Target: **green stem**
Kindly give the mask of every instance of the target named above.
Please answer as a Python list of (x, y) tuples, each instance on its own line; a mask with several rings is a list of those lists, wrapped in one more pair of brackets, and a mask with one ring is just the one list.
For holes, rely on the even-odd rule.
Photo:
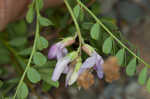
[(83, 39), (82, 41), (82, 36), (80, 30), (79, 25), (75, 17), (71, 7), (70, 6), (67, 0), (64, 0), (64, 2), (66, 6), (67, 7), (70, 14), (74, 22), (77, 32), (77, 34), (79, 38), (79, 42), (80, 46), (79, 44), (79, 50), (81, 47), (83, 43), (84, 45)]
[(116, 37), (115, 37), (111, 31), (102, 23), (100, 19), (99, 19), (94, 15), (92, 11), (91, 11), (79, 0), (77, 0), (78, 4), (82, 6), (95, 20), (96, 22), (100, 24), (103, 29), (109, 34), (110, 34), (111, 38), (112, 37), (123, 47), (131, 54), (140, 61), (146, 66), (150, 68), (150, 65), (144, 61), (144, 60), (139, 57), (126, 46)]
[(24, 72), (23, 73), (23, 74), (20, 80), (15, 93), (13, 97), (13, 99), (15, 99), (15, 98), (20, 87), (23, 82), (23, 81), (25, 77), (26, 73), (30, 67), (30, 66), (32, 59), (33, 56), (36, 50), (36, 44), (39, 33), (39, 22), (37, 21), (36, 27), (36, 31), (35, 36), (34, 43), (30, 57)]

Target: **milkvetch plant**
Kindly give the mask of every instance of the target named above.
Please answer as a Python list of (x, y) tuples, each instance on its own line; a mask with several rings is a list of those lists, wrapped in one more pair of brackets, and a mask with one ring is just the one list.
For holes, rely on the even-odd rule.
[[(0, 48), (6, 48), (8, 50), (2, 49), (1, 55), (5, 54), (5, 59), (4, 63), (10, 62), (9, 55), (11, 52), (17, 63), (17, 65), (14, 61), (16, 71), (21, 71), (17, 74), (22, 78), (13, 80), (14, 83), (12, 87), (17, 86), (13, 95), (13, 99), (23, 99), (28, 97), (29, 91), (29, 87), (33, 93), (35, 92), (32, 85), (36, 85), (38, 83), (42, 83), (42, 90), (47, 91), (52, 87), (59, 87), (59, 81), (63, 74), (65, 77), (65, 86), (67, 87), (76, 84), (80, 88), (89, 89), (94, 83), (95, 78), (102, 80), (103, 79), (109, 83), (120, 78), (120, 67), (124, 67), (128, 76), (134, 76), (137, 71), (136, 70), (138, 63), (143, 63), (145, 66), (138, 75), (138, 82), (142, 85), (146, 84), (146, 87), (150, 93), (150, 79), (147, 74), (150, 67), (150, 65), (148, 64), (134, 51), (135, 49), (126, 41), (118, 30), (117, 26), (111, 20), (104, 17), (99, 18), (96, 10), (92, 9), (92, 5), (90, 6), (86, 5), (89, 1), (89, 0), (81, 2), (80, 0), (64, 0), (65, 7), (64, 9), (63, 16), (59, 15), (55, 18), (55, 10), (49, 9), (45, 11), (48, 18), (44, 17), (40, 12), (43, 7), (43, 0), (33, 0), (29, 6), (28, 11), (26, 15), (26, 21), (30, 24), (35, 21), (36, 29), (35, 33), (30, 37), (33, 38), (34, 37), (33, 46), (29, 48), (28, 41), (30, 41), (25, 32), (27, 27), (25, 22), (21, 21), (16, 24), (18, 28), (16, 28), (13, 24), (9, 26), (8, 31), (7, 29), (8, 34), (11, 34), (11, 27), (17, 33), (23, 33), (16, 37), (12, 34), (12, 38), (6, 38), (11, 40), (8, 42), (4, 39), (0, 37), (0, 39), (2, 46), (0, 44)], [(50, 33), (44, 34), (43, 29), (46, 27), (51, 29), (55, 28), (59, 28), (54, 34), (62, 39), (57, 39), (52, 42), (44, 35), (51, 35)], [(0, 79), (0, 87), (4, 86), (2, 81)], [(94, 72), (98, 75), (94, 78)], [(4, 97), (7, 93), (2, 93)], [(108, 58), (103, 57), (108, 55)], [(45, 31), (53, 32), (49, 30)], [(131, 47), (133, 50), (130, 50)], [(128, 49), (127, 44), (129, 47)]]

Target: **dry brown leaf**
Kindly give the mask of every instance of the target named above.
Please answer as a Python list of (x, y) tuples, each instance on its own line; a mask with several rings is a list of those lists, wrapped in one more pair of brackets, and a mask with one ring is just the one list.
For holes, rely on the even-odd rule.
[(86, 71), (82, 73), (79, 77), (77, 81), (77, 83), (79, 86), (84, 88), (85, 90), (91, 87), (94, 83), (94, 77), (92, 73), (88, 70), (86, 70)]
[(114, 80), (118, 80), (120, 77), (120, 71), (119, 73), (120, 69), (120, 66), (118, 65), (118, 61), (116, 57), (114, 56), (109, 57), (107, 60), (106, 60), (102, 66), (103, 66), (103, 68), (105, 76), (105, 80), (110, 83)]

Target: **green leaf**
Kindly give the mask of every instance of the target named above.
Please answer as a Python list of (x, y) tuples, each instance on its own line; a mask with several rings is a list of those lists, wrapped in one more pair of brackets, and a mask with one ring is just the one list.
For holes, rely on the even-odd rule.
[(47, 62), (47, 58), (41, 53), (40, 52), (36, 52), (33, 57), (33, 61), (36, 65), (40, 66), (45, 64)]
[(104, 42), (103, 47), (103, 51), (106, 55), (107, 54), (111, 53), (112, 49), (112, 47), (113, 41), (111, 37), (108, 37)]
[(136, 58), (133, 58), (129, 63), (127, 66), (126, 71), (127, 75), (129, 76), (133, 76), (135, 74), (136, 68)]
[(18, 99), (25, 99), (28, 95), (28, 89), (27, 85), (23, 82), (17, 92), (17, 95)]
[(30, 67), (27, 72), (27, 76), (29, 80), (33, 83), (36, 83), (40, 81), (41, 79), (41, 77), (38, 71), (32, 67)]
[(76, 19), (77, 19), (80, 13), (80, 6), (78, 5), (76, 5), (73, 9), (74, 14)]
[(84, 13), (83, 9), (81, 9), (78, 17), (79, 17), (79, 21), (82, 22), (84, 19)]
[(46, 69), (41, 70), (43, 69), (39, 69), (42, 79), (47, 83), (57, 88), (59, 87), (59, 82), (57, 81), (55, 82), (51, 80), (52, 72), (53, 74), (53, 69), (51, 68), (46, 68), (48, 69), (44, 68)]
[(40, 16), (38, 16), (38, 19), (41, 26), (46, 26), (53, 25), (53, 23), (48, 19), (44, 17)]
[(26, 20), (28, 23), (32, 23), (34, 18), (34, 11), (33, 6), (30, 5), (28, 11), (26, 15)]
[(120, 49), (117, 53), (116, 56), (118, 60), (119, 65), (122, 65), (124, 61), (125, 50), (124, 49)]
[(139, 75), (138, 80), (139, 84), (144, 85), (147, 79), (147, 71), (148, 71), (147, 67), (146, 67), (142, 69)]
[(150, 93), (150, 77), (147, 82), (146, 87), (149, 93)]
[(51, 73), (49, 74), (41, 74), (43, 80), (49, 84), (57, 88), (59, 87), (59, 82), (57, 81), (55, 82), (51, 80)]
[(32, 50), (31, 46), (30, 48), (27, 48), (19, 52), (18, 54), (23, 56), (30, 55)]
[(6, 64), (10, 62), (11, 60), (10, 56), (11, 56), (9, 51), (5, 48), (0, 48), (0, 64)]
[(37, 47), (39, 50), (43, 50), (43, 49), (48, 47), (48, 42), (44, 37), (40, 36), (37, 41)]
[(44, 4), (43, 5), (43, 0), (37, 0), (38, 2), (38, 6), (40, 11), (42, 9)]
[(3, 83), (0, 79), (0, 89), (3, 85)]
[(97, 23), (93, 25), (91, 29), (90, 34), (92, 38), (93, 39), (98, 40), (99, 38), (100, 31), (100, 27), (98, 23)]
[(111, 30), (117, 30), (119, 28), (112, 22), (115, 20), (106, 19), (102, 18), (101, 20), (103, 24), (104, 23), (105, 26)]
[(47, 92), (52, 86), (44, 81), (43, 80), (42, 86), (42, 90), (45, 92)]
[(13, 40), (9, 41), (9, 43), (11, 46), (18, 47), (24, 45), (26, 42), (27, 44), (27, 39), (24, 37), (19, 37), (15, 38)]
[(91, 22), (85, 22), (81, 24), (81, 27), (86, 30), (88, 30), (92, 27), (93, 23)]
[(16, 23), (12, 26), (15, 33), (19, 36), (24, 36), (27, 32), (27, 26), (24, 20), (19, 20), (21, 21), (14, 22)]

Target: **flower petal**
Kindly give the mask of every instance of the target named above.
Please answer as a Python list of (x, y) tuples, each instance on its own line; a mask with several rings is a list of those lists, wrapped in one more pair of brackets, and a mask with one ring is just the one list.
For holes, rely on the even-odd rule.
[(93, 67), (96, 63), (96, 56), (94, 55), (86, 59), (84, 63), (82, 65), (79, 71), (79, 75), (80, 74), (83, 72), (87, 69)]
[(96, 71), (99, 79), (102, 79), (104, 74), (103, 69), (102, 71), (102, 66), (98, 65), (97, 67), (96, 65)]
[(68, 50), (67, 49), (60, 46), (58, 49), (57, 56), (57, 60), (61, 59), (61, 58), (65, 57), (68, 52)]
[(102, 79), (104, 74), (103, 72), (102, 65), (104, 62), (101, 56), (97, 54), (96, 56), (97, 56), (95, 68), (94, 68), (96, 71), (99, 78)]
[(66, 67), (65, 68), (63, 72), (65, 74), (67, 74), (69, 71), (69, 67), (68, 66)]
[(68, 63), (72, 60), (66, 57), (65, 57), (59, 60), (58, 61), (55, 68), (53, 73), (52, 78), (53, 81), (57, 81), (60, 77), (60, 76), (63, 72), (65, 68), (66, 68), (68, 64)]
[(79, 77), (78, 72), (73, 72), (68, 83), (69, 86), (76, 82), (78, 78)]
[(82, 64), (81, 68), (89, 68), (93, 67), (96, 63), (96, 57), (94, 56), (87, 58), (83, 64)]
[(69, 68), (69, 72), (67, 74), (65, 84), (66, 88), (68, 85), (68, 84), (73, 72), (73, 68)]
[(48, 53), (48, 57), (49, 59), (53, 59), (56, 58), (57, 52), (57, 48), (58, 50), (57, 44), (55, 44), (51, 46)]

